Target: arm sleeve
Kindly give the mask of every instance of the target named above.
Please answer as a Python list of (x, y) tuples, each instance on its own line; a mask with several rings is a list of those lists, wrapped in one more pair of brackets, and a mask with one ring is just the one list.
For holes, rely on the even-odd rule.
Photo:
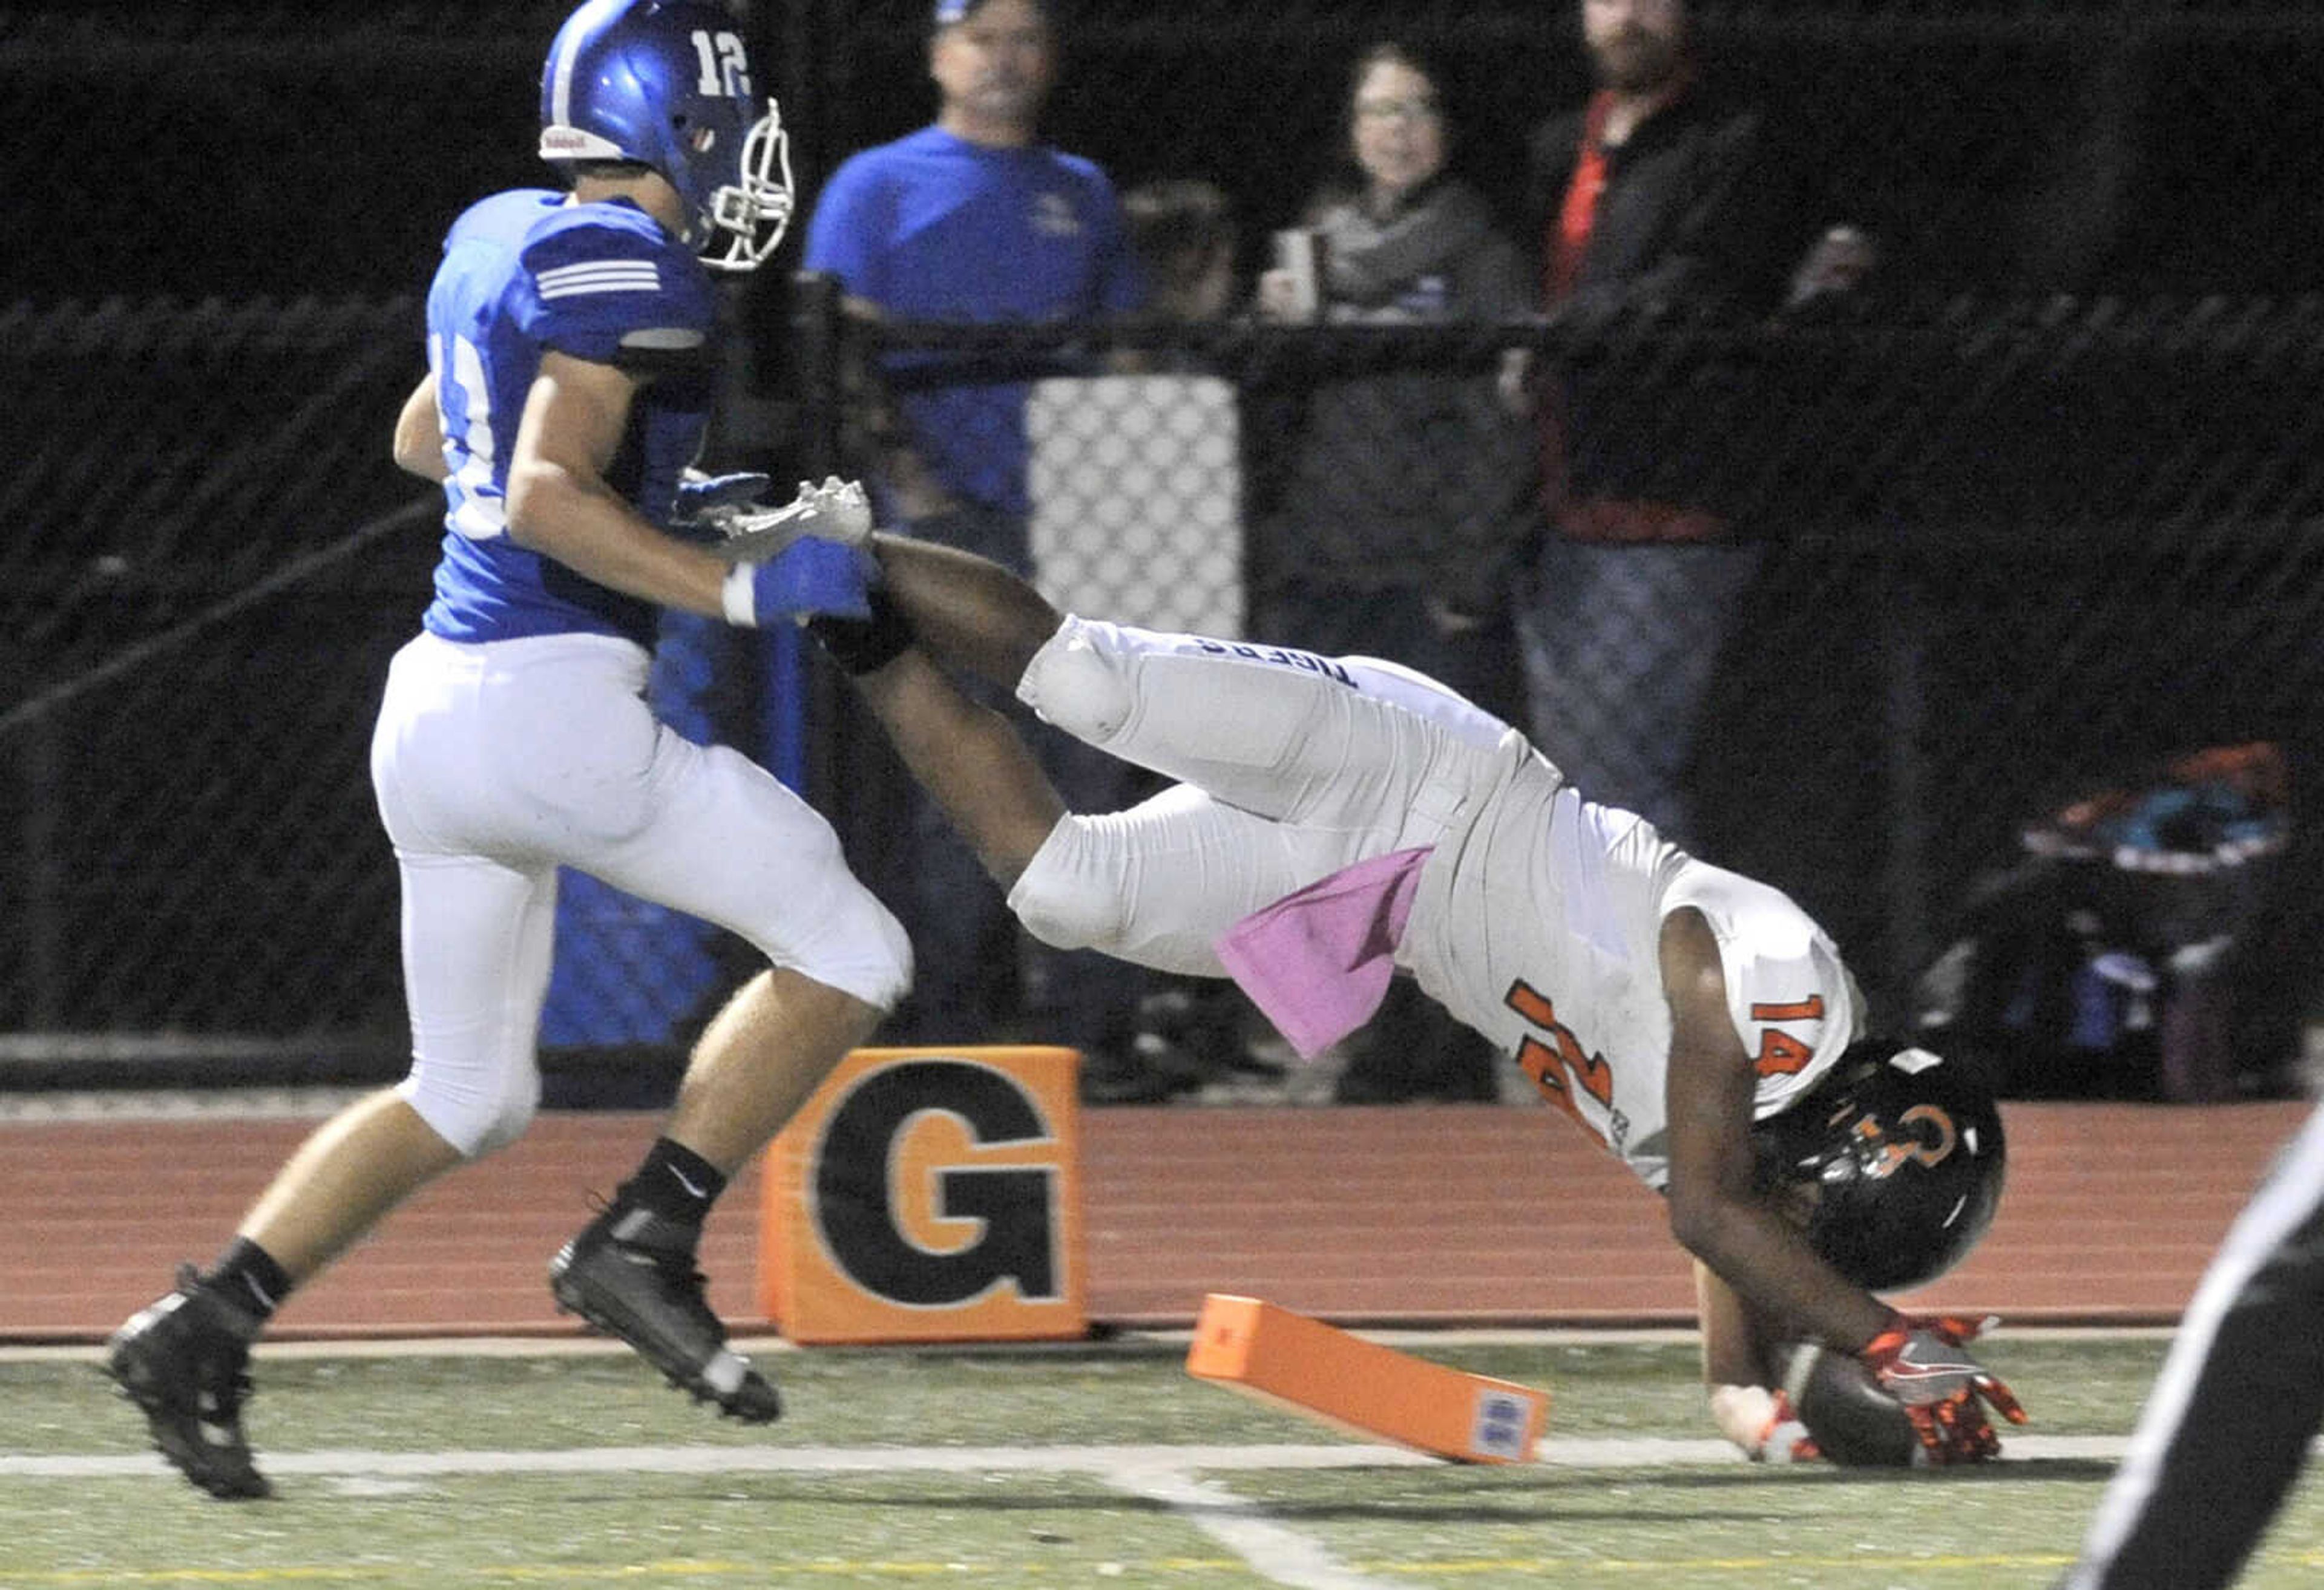
[[(1442, 564), (1443, 597), (1454, 610), (1480, 615), (1496, 611), (1509, 601), (1519, 565), (1529, 553), (1537, 521), (1534, 500), (1538, 444), (1532, 427), (1506, 409), (1490, 374), (1464, 374), (1457, 379), (1458, 434), (1462, 439), (1459, 467), (1450, 471), (1443, 509), (1451, 554)], [(1503, 234), (1488, 230), (1463, 262), (1458, 314), (1464, 319), (1489, 323), (1523, 313), (1532, 301), (1532, 290), (1519, 251)]]

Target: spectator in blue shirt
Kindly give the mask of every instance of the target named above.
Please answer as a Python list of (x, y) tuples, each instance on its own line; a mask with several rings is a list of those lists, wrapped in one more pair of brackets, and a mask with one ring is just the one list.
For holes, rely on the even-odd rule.
[[(1146, 283), (1112, 184), (1096, 163), (1041, 143), (1037, 123), (1056, 71), (1055, 35), (1044, 0), (938, 0), (928, 56), (941, 106), (934, 124), (844, 161), (822, 190), (810, 220), (805, 264), (836, 278), (849, 312), (868, 319), (1049, 325), (1126, 314), (1144, 307)], [(890, 1037), (904, 1043), (955, 1043), (1016, 1035), (1064, 1042), (1082, 1049), (1097, 1072), (1127, 1048), (1142, 979), (1098, 956), (1059, 957), (1019, 939), (1001, 897), (924, 796), (913, 791), (906, 898), (896, 902), (920, 951), (921, 984)], [(1076, 368), (1054, 354), (970, 354), (895, 350), (881, 357), (868, 472), (885, 519), (916, 536), (973, 550), (1024, 574), (1030, 572), (1024, 410), (1028, 381)], [(1053, 776), (1078, 802), (1103, 809), (1138, 793), (1120, 771), (1064, 737), (1037, 733)], [(1020, 962), (1031, 970), (1038, 1016), (1021, 1006), (1014, 990)]]

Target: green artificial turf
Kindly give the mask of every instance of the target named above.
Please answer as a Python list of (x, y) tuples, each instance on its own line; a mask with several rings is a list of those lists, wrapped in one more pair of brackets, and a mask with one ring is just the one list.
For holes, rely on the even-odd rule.
[[(1109, 1585), (1759, 1585), (1855, 1590), (2044, 1587), (2068, 1560), (2112, 1466), (2091, 1457), (2030, 1457), (1974, 1471), (1879, 1474), (1702, 1461), (1600, 1467), (1558, 1462), (1495, 1468), (1394, 1462), (1332, 1468), (1280, 1466), (1207, 1448), (1285, 1445), (1334, 1452), (1356, 1444), (1302, 1419), (1186, 1377), (1177, 1346), (1133, 1342), (1041, 1349), (825, 1349), (769, 1356), (790, 1405), (782, 1423), (751, 1429), (709, 1417), (626, 1356), (262, 1358), (248, 1423), (281, 1493), (267, 1503), (219, 1504), (163, 1473), (117, 1473), (144, 1445), (141, 1422), (88, 1362), (0, 1362), (0, 1590), (113, 1585), (833, 1585), (853, 1584)], [(1412, 1348), (1437, 1361), (1550, 1389), (1553, 1437), (1701, 1440), (1711, 1435), (1687, 1346), (1605, 1342), (1469, 1346), (1422, 1341)], [(2043, 1436), (2118, 1437), (2128, 1429), (2161, 1357), (2161, 1343), (2022, 1335), (1992, 1340), (1986, 1359), (2015, 1387)], [(2246, 1585), (2306, 1585), (2324, 1568), (2324, 1486), (2296, 1494)], [(331, 1457), (345, 1472), (298, 1472), (300, 1454), (512, 1454), (412, 1474)], [(635, 1448), (569, 1474), (531, 1466), (591, 1448)], [(39, 1472), (73, 1455), (105, 1460), (94, 1475)], [(1053, 1463), (1038, 1448), (1122, 1448)]]

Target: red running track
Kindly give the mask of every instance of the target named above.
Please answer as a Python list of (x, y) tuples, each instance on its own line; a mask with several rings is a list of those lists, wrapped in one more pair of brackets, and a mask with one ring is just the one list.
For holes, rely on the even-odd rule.
[[(1691, 1324), (1688, 1265), (1666, 1236), (1659, 1201), (1554, 1110), (1488, 1105), (1397, 1106), (1109, 1108), (1084, 1113), (1085, 1263), (1092, 1321), (1119, 1327), (1188, 1325), (1207, 1291), (1243, 1292), (1348, 1324)], [(2011, 1185), (1992, 1234), (1970, 1262), (1912, 1300), (1951, 1311), (1999, 1313), (2014, 1323), (2167, 1323), (2175, 1319), (2226, 1227), (2307, 1106), (2273, 1102), (2218, 1106), (2010, 1104)], [(201, 1118), (178, 1121), (0, 1122), (0, 1340), (92, 1341), (165, 1286), (180, 1259), (211, 1260), (238, 1215), (312, 1121)], [(519, 1145), (431, 1186), (282, 1310), (276, 1335), (292, 1337), (566, 1333), (544, 1286), (545, 1260), (587, 1217), (586, 1193), (611, 1190), (653, 1135), (650, 1117), (594, 1113), (544, 1115)], [(713, 1302), (745, 1334), (770, 1328), (754, 1309), (758, 1191), (754, 1172), (727, 1195), (704, 1244)]]

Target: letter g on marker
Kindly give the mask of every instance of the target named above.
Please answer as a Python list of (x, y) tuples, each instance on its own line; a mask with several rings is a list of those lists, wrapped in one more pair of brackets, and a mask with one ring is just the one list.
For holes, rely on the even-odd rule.
[[(981, 1150), (1021, 1148), (1055, 1140), (1037, 1098), (1008, 1071), (965, 1059), (937, 1057), (900, 1061), (859, 1077), (827, 1117), (814, 1155), (811, 1220), (834, 1268), (870, 1295), (908, 1309), (949, 1309), (994, 1294), (1008, 1285), (1027, 1300), (1054, 1299), (1059, 1289), (1058, 1169), (1053, 1164), (979, 1162)], [(966, 1153), (948, 1158), (915, 1153), (910, 1144), (917, 1122), (931, 1111), (954, 1117), (970, 1143)], [(942, 1251), (915, 1238), (911, 1227), (932, 1220), (967, 1223), (975, 1233), (964, 1246)]]

